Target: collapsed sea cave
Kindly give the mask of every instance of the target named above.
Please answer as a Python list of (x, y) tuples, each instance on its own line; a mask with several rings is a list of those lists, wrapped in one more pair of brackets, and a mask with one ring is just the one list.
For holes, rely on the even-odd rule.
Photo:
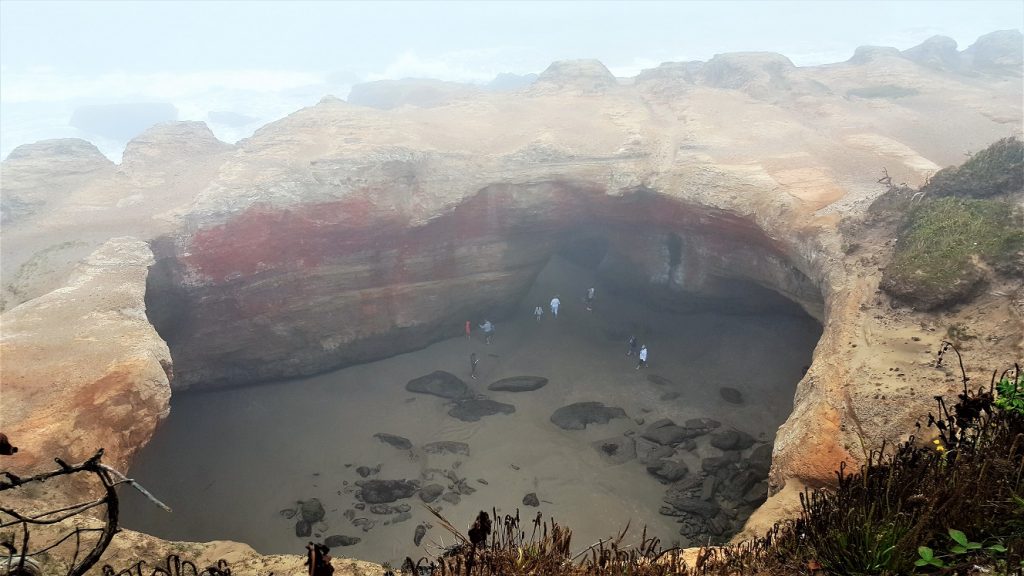
[[(822, 332), (823, 295), (801, 263), (750, 219), (714, 208), (687, 204), (645, 189), (613, 197), (582, 182), (490, 186), (422, 224), (379, 210), (359, 199), (287, 209), (257, 206), (217, 224), (152, 242), (157, 261), (150, 272), (146, 301), (150, 319), (170, 347), (174, 363), (172, 413), (133, 464), (132, 474), (176, 508), (169, 516), (128, 494), (125, 525), (174, 540), (236, 539), (267, 553), (295, 552), (310, 538), (348, 543), (345, 555), (386, 562), (424, 553), (424, 546), (448, 541), (421, 503), (429, 502), (457, 526), (467, 526), (480, 508), (533, 515), (533, 506), (573, 528), (581, 544), (617, 533), (629, 522), (668, 544), (691, 545), (728, 540), (765, 497), (775, 431), (791, 412), (794, 392)], [(631, 334), (649, 347), (649, 366), (638, 368), (626, 345)], [(540, 388), (516, 392), (498, 382), (528, 376), (547, 379)], [(498, 326), (492, 343), (486, 344), (477, 327), (487, 318)], [(478, 379), (470, 378), (470, 353), (479, 357)], [(589, 287), (597, 289), (592, 311), (582, 301)], [(563, 303), (556, 320), (548, 303), (557, 294)], [(538, 322), (532, 314), (538, 304), (546, 312)], [(474, 329), (469, 339), (462, 333), (467, 320)], [(432, 382), (426, 395), (414, 382)], [(439, 370), (452, 375), (423, 379)]]

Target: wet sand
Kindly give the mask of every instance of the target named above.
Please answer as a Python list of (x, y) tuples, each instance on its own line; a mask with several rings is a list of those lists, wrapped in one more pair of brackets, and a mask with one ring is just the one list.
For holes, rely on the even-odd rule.
[[(674, 314), (651, 309), (598, 288), (593, 312), (586, 312), (582, 297), (593, 281), (589, 272), (555, 258), (520, 304), (520, 316), (497, 321), (494, 342), (487, 346), (477, 330), (472, 340), (456, 338), (410, 353), (309, 378), (233, 390), (177, 395), (172, 400), (172, 414), (134, 464), (130, 474), (175, 509), (169, 515), (132, 494), (125, 494), (124, 526), (174, 540), (230, 539), (245, 542), (264, 553), (300, 553), (309, 538), (295, 537), (295, 521), (279, 514), (301, 500), (317, 497), (326, 508), (326, 524), (314, 529), (323, 536), (340, 534), (362, 538), (358, 544), (334, 550), (336, 555), (391, 563), (432, 553), (453, 541), (415, 496), (410, 499), (412, 518), (399, 524), (383, 525), (387, 517), (359, 511), (355, 516), (376, 519), (376, 527), (366, 533), (342, 515), (355, 504), (356, 467), (382, 465), (377, 479), (416, 479), (429, 468), (452, 468), (477, 491), (456, 504), (434, 502), (455, 526), (466, 529), (481, 508), (532, 518), (537, 509), (521, 505), (524, 494), (537, 492), (542, 513), (574, 529), (574, 548), (580, 549), (631, 524), (635, 540), (644, 525), (667, 546), (680, 540), (674, 518), (658, 514), (665, 488), (636, 460), (613, 466), (602, 459), (590, 442), (644, 429), (633, 420), (710, 418), (769, 442), (791, 410), (794, 388), (822, 330), (810, 317), (787, 315)], [(408, 380), (442, 369), (465, 379), (473, 391), (515, 406), (517, 412), (465, 423), (446, 415), (451, 404), (440, 398), (405, 391)], [(548, 421), (555, 408), (586, 400), (623, 408), (629, 417), (578, 431), (564, 431)], [(534, 374), (551, 380), (540, 390), (518, 393), (488, 391), (486, 386), (500, 378)], [(425, 454), (418, 447), (440, 439), (469, 443), (471, 456)], [(635, 371), (636, 360), (625, 356), (627, 336), (633, 332), (649, 347), (649, 368)], [(700, 470), (699, 456), (716, 453), (702, 436), (695, 451), (682, 454), (692, 473)], [(374, 438), (379, 431), (410, 438), (414, 450), (399, 450)], [(728, 404), (719, 394), (719, 386), (730, 386), (744, 393), (743, 405)], [(413, 531), (422, 521), (434, 524), (419, 548), (413, 544)], [(563, 304), (557, 321), (548, 313), (547, 302), (558, 292)], [(479, 355), (478, 380), (469, 379), (469, 353)], [(531, 317), (534, 306), (544, 303), (545, 315), (539, 324)], [(670, 385), (648, 382), (649, 373), (671, 380)], [(668, 392), (679, 393), (676, 399), (660, 400)]]

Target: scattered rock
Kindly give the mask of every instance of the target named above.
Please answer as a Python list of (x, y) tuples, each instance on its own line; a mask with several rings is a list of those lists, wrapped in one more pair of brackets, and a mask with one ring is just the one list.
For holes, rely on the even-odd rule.
[(357, 518), (351, 523), (355, 526), (360, 527), (364, 532), (368, 532), (376, 526), (376, 520), (365, 518)]
[(375, 433), (374, 437), (383, 442), (399, 449), (405, 450), (413, 448), (410, 440), (404, 437), (387, 433)]
[(312, 524), (304, 520), (300, 520), (296, 522), (295, 528), (295, 532), (296, 536), (302, 538), (310, 536), (312, 531)]
[(614, 418), (625, 418), (627, 413), (621, 408), (604, 406), (602, 402), (580, 402), (561, 407), (552, 414), (550, 421), (559, 427), (566, 430), (584, 430), (589, 423), (605, 424)]
[(362, 501), (371, 504), (388, 503), (393, 502), (399, 499), (407, 498), (416, 493), (419, 489), (417, 482), (408, 480), (375, 480), (367, 480), (362, 483), (360, 492)]
[(444, 491), (444, 487), (436, 483), (434, 484), (429, 484), (420, 489), (419, 494), (421, 500), (426, 503), (434, 502), (438, 498), (439, 498)]
[(416, 527), (414, 534), (414, 545), (418, 547), (423, 539), (426, 533), (426, 527), (421, 524)]
[(467, 443), (450, 441), (438, 441), (426, 444), (422, 447), (424, 452), (432, 454), (455, 454), (469, 456), (471, 451)]
[(696, 498), (681, 498), (666, 502), (679, 511), (696, 515), (706, 519), (712, 518), (717, 515), (721, 507), (717, 502), (711, 501), (706, 501)]
[(711, 445), (722, 450), (742, 450), (750, 447), (755, 443), (755, 439), (747, 433), (735, 430), (723, 430), (712, 434), (710, 442)]
[(727, 387), (723, 387), (719, 390), (723, 399), (728, 402), (734, 404), (743, 404), (743, 397), (741, 392), (735, 388)]
[(370, 512), (375, 514), (382, 515), (393, 514), (405, 512), (409, 512), (411, 508), (409, 504), (402, 503), (394, 506), (386, 504), (375, 504), (370, 507)]
[(355, 469), (358, 475), (364, 478), (379, 472), (379, 466), (375, 469), (365, 466), (360, 466)]
[(739, 461), (738, 452), (731, 451), (723, 453), (723, 456), (717, 457), (708, 457), (703, 459), (701, 463), (702, 469), (707, 472), (713, 472), (719, 469)]
[(700, 499), (707, 501), (711, 500), (714, 495), (717, 482), (716, 476), (709, 476), (705, 478), (701, 487), (701, 492)]
[(645, 465), (651, 462), (669, 457), (674, 454), (674, 449), (670, 446), (664, 446), (641, 437), (635, 439), (634, 443), (636, 455), (640, 462)]
[(671, 483), (682, 479), (688, 472), (688, 467), (683, 463), (670, 460), (658, 460), (647, 465), (646, 469), (651, 474), (657, 478), (663, 483)]
[(459, 504), (461, 500), (461, 496), (455, 492), (447, 492), (441, 496), (441, 499), (453, 505)]
[(770, 470), (772, 455), (772, 446), (768, 444), (763, 444), (754, 448), (747, 460), (749, 467), (757, 472), (762, 476), (767, 476)]
[(624, 436), (620, 436), (597, 441), (591, 444), (598, 452), (606, 462), (616, 465), (624, 463), (636, 457), (636, 449), (634, 439)]
[(325, 510), (320, 501), (316, 498), (312, 498), (311, 500), (299, 501), (299, 512), (303, 520), (311, 524), (317, 523), (323, 519), (325, 515)]
[(486, 479), (480, 478), (479, 479), (478, 477), (477, 482), (483, 485), (489, 485), (489, 483)]
[(676, 425), (671, 419), (662, 419), (650, 424), (643, 432), (642, 437), (656, 443), (667, 446), (678, 444), (688, 439), (701, 435), (701, 432)]
[(523, 505), (534, 507), (538, 507), (540, 503), (539, 499), (536, 493), (529, 493), (525, 495), (522, 501)]
[(362, 540), (360, 538), (356, 537), (341, 535), (330, 535), (324, 541), (324, 545), (330, 548), (349, 546), (357, 544)]
[(763, 480), (753, 485), (743, 496), (742, 499), (743, 502), (751, 505), (758, 506), (766, 500), (768, 495), (768, 482)]
[(712, 430), (720, 427), (721, 423), (715, 419), (707, 418), (694, 418), (686, 421), (684, 425), (685, 427), (695, 429)]
[(357, 503), (354, 505), (354, 509), (361, 511), (365, 510), (367, 504), (359, 502), (361, 503)]
[(399, 523), (404, 522), (412, 518), (411, 512), (401, 512), (393, 517), (389, 520), (385, 521), (385, 525), (391, 524), (395, 524)]
[(478, 421), (483, 417), (498, 414), (510, 414), (515, 412), (515, 407), (512, 405), (485, 398), (472, 398), (458, 401), (454, 407), (448, 411), (448, 415), (466, 422), (473, 422)]
[(545, 386), (548, 382), (547, 378), (532, 376), (518, 376), (509, 378), (502, 379), (489, 385), (488, 389), (494, 391), (522, 392), (533, 391)]
[(448, 399), (457, 399), (465, 397), (468, 393), (468, 387), (466, 383), (453, 374), (443, 371), (436, 371), (431, 374), (414, 379), (407, 383), (406, 387), (407, 391), (433, 395)]
[(283, 509), (278, 512), (281, 516), (287, 519), (291, 519), (296, 515), (297, 511), (296, 509)]

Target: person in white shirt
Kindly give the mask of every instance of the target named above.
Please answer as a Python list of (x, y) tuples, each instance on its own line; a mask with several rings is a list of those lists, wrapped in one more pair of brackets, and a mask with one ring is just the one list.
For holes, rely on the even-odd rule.
[(554, 318), (557, 318), (558, 314), (558, 310), (560, 305), (560, 300), (557, 295), (550, 301), (550, 306), (551, 312)]
[(534, 315), (537, 322), (540, 322), (543, 315), (543, 310), (542, 306), (539, 305), (535, 307), (534, 311)]
[(642, 367), (647, 367), (647, 362), (648, 352), (645, 344), (641, 346), (639, 354), (639, 359), (638, 363), (636, 367), (637, 370)]
[(485, 319), (484, 323), (480, 325), (485, 337), (485, 343), (490, 345), (492, 336), (493, 336), (494, 328), (493, 324), (488, 320)]

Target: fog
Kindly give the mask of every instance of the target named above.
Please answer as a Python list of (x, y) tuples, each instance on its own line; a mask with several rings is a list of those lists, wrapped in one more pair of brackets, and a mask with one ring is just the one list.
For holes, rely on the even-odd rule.
[[(6, 157), (15, 146), (45, 138), (78, 137), (90, 140), (117, 162), (127, 139), (148, 121), (205, 120), (219, 138), (231, 142), (250, 135), (258, 126), (315, 103), (327, 93), (345, 98), (354, 84), (383, 79), (424, 78), (486, 84), (502, 73), (527, 74), (541, 72), (553, 60), (597, 57), (618, 77), (629, 77), (665, 61), (707, 60), (717, 53), (755, 50), (781, 52), (799, 66), (846, 61), (858, 45), (871, 44), (907, 49), (936, 34), (954, 37), (962, 50), (985, 32), (1023, 26), (1024, 4), (1013, 0), (979, 2), (542, 2), (431, 3), (223, 2), (3, 2), (0, 6), (0, 155)], [(98, 108), (121, 119), (99, 130), (91, 120)], [(140, 109), (163, 111), (158, 114), (138, 114)], [(117, 114), (122, 104), (131, 114)]]

